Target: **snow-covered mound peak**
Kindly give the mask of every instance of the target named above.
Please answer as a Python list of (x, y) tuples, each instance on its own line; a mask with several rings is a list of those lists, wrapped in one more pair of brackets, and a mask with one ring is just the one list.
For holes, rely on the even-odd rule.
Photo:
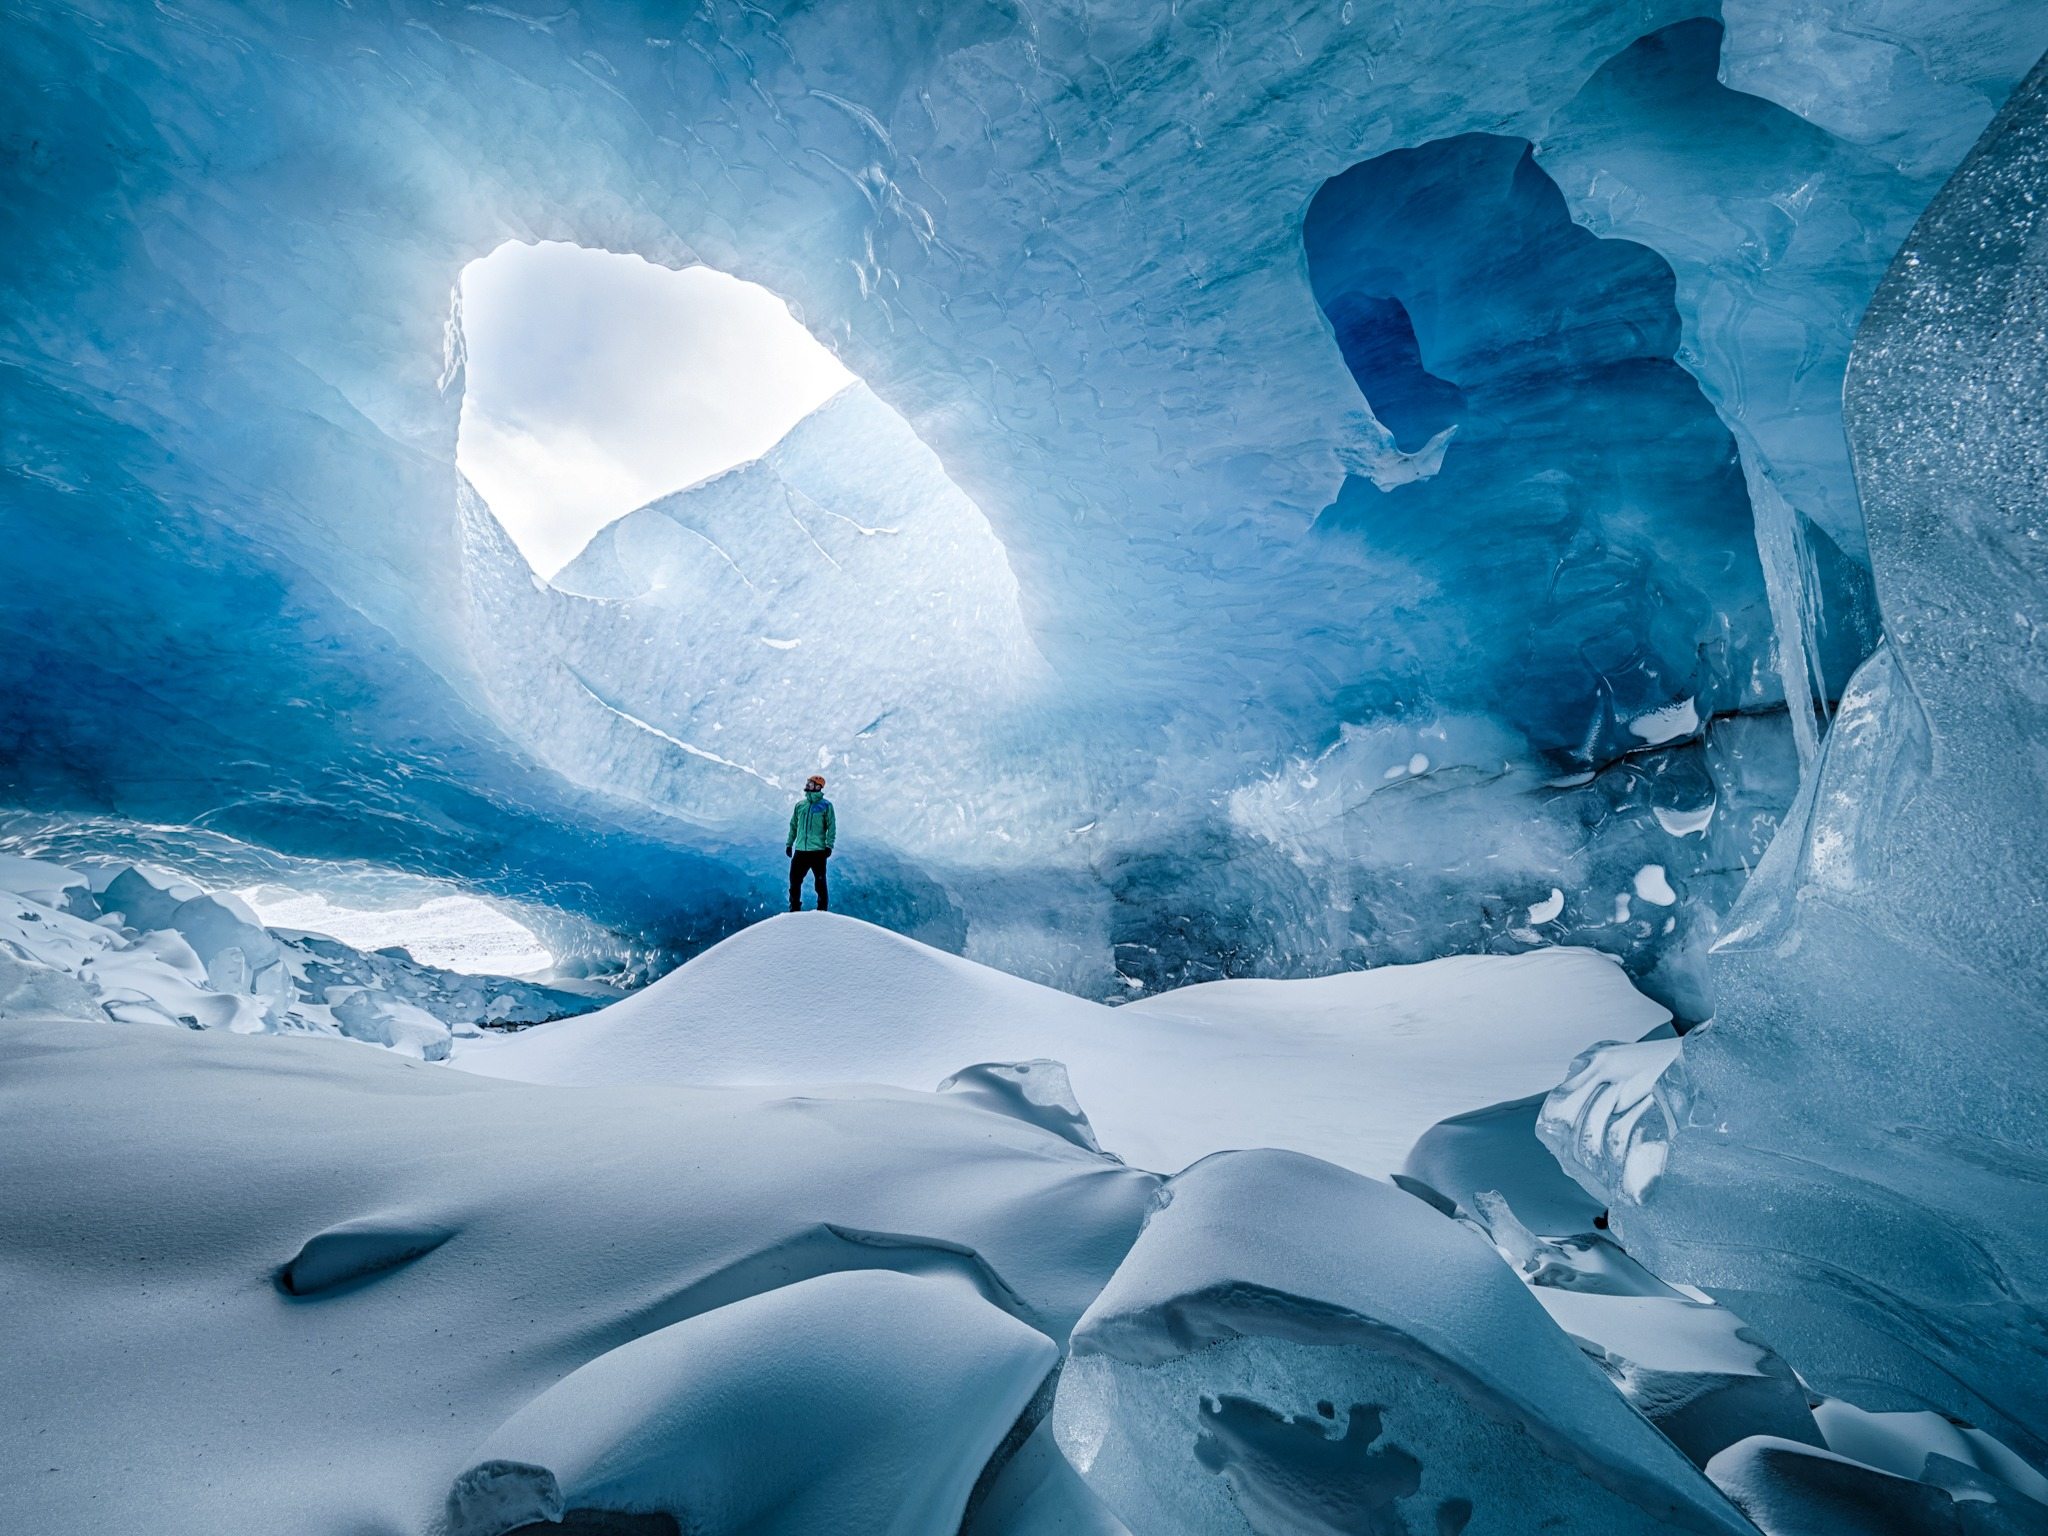
[(1635, 990), (1615, 963), (1590, 951), (1557, 949), (1516, 956), (1467, 956), (1304, 981), (1211, 983), (1114, 1010), (980, 965), (848, 916), (786, 913), (742, 931), (641, 992), (592, 1014), (503, 1037), (461, 1041), (453, 1064), (484, 1074), (548, 1083), (874, 1083), (927, 1091), (969, 1065), (1051, 1059), (1067, 1066), (1073, 1091), (1103, 1147), (1137, 1165), (1170, 1173), (1217, 1149), (1270, 1145), (1305, 1151), (1369, 1173), (1394, 1172), (1420, 1133), (1450, 1114), (1548, 1089), (1578, 1052), (1601, 1040), (1636, 1039), (1669, 1015)]

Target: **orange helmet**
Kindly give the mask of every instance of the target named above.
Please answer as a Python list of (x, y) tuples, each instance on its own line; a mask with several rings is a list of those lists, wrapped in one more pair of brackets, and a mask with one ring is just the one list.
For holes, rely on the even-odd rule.
[(825, 787), (826, 781), (823, 775), (815, 774), (807, 779), (805, 786), (806, 791), (821, 790)]

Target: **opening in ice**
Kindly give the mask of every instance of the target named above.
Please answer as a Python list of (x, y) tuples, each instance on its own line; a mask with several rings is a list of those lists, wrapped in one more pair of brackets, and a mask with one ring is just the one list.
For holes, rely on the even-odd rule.
[(540, 934), (490, 902), (452, 890), (424, 894), (409, 891), (409, 898), (392, 904), (336, 899), (321, 891), (264, 883), (236, 891), (266, 926), (318, 932), (368, 952), (399, 946), (416, 962), (475, 975), (528, 976), (551, 970), (557, 956)]
[(658, 497), (757, 457), (853, 378), (770, 291), (708, 267), (671, 269), (631, 256), (564, 243), (509, 243), (465, 267), (460, 284), (466, 368), (457, 462), (536, 571), (550, 577), (578, 553), (597, 529)]

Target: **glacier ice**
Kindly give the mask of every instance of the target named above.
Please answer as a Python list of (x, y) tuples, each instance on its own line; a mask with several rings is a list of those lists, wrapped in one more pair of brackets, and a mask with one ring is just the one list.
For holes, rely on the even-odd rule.
[[(161, 14), (95, 1), (7, 11), (5, 198), (20, 244), (1, 285), (9, 402), (2, 797), (35, 809), (231, 835), (286, 855), (363, 860), (589, 916), (668, 956), (695, 951), (762, 911), (770, 786), (831, 756), (866, 831), (848, 891), (898, 927), (1096, 997), (1226, 975), (1293, 974), (1531, 942), (1518, 915), (1559, 887), (1574, 940), (1607, 948), (1689, 1019), (1711, 1012), (1701, 953), (1793, 780), (1756, 770), (1788, 714), (1810, 760), (1808, 718), (1876, 634), (1833, 394), (1850, 327), (1888, 251), (2048, 34), (2035, 6), (1979, 0), (1926, 17), (1874, 0), (1785, 5), (1487, 8), (1327, 8), (1254, 23), (1145, 7), (720, 7), (652, 20), (627, 7), (251, 11), (213, 0)], [(931, 545), (842, 580), (827, 567), (701, 631), (657, 602), (537, 593), (453, 470), (465, 351), (451, 293), (464, 264), (510, 241), (565, 241), (736, 274), (781, 295), (920, 446), (875, 441), (822, 527), (861, 540), (860, 500), (942, 476), (979, 520), (969, 573)], [(1367, 293), (1370, 364), (1316, 299), (1363, 251), (1331, 248), (1316, 210), (1342, 189), (1474, 155), (1500, 161), (1512, 226), (1476, 190), (1390, 232), (1409, 300), (1428, 228), (1446, 277), (1472, 275), (1497, 239), (1561, 258), (1551, 294), (1445, 288), (1441, 332)], [(1688, 784), (1680, 815), (1721, 806), (1669, 921), (1596, 921), (1664, 830), (1642, 780), (1667, 764)], [(1443, 792), (1514, 846), (1498, 863), (1456, 838), (1425, 862), (1360, 857), (1358, 824), (1391, 846), (1426, 840)], [(1602, 356), (1463, 382), (1447, 339), (1482, 335), (1530, 364), (1598, 341)], [(905, 625), (938, 573), (1015, 586), (914, 637)], [(796, 530), (774, 510), (720, 545), (757, 586)], [(1588, 416), (1616, 360), (1654, 380), (1631, 410)], [(772, 690), (829, 662), (836, 685), (803, 724)], [(1635, 727), (1691, 702), (1701, 732), (1649, 750)], [(1387, 753), (1292, 792), (1361, 735)], [(698, 648), (649, 666), (640, 648), (688, 633)], [(978, 709), (935, 707), (934, 666)], [(1716, 776), (1736, 737), (1752, 766)]]
[(1995, 1433), (2029, 1456), (2048, 1448), (2043, 1392), (2048, 1243), (2037, 1200), (2045, 1164), (2039, 1038), (2048, 1021), (2048, 930), (2040, 921), (2040, 872), (2048, 860), (2043, 653), (2036, 640), (2042, 596), (2044, 438), (2036, 405), (2048, 383), (2040, 338), (2048, 292), (2039, 186), (2048, 164), (2048, 68), (2036, 67), (1914, 229), (1871, 303), (1850, 358), (1846, 407), (1887, 639), (1850, 682), (1816, 770), (1746, 890), (1714, 958), (1718, 1014), (1659, 1069), (1605, 1052), (1583, 1063), (1545, 1111), (1546, 1136), (1576, 1177), (1611, 1203), (1614, 1232), (1653, 1269), (1728, 1299), (1817, 1387), (1875, 1410), (1937, 1409)]
[(1548, 1524), (1583, 1532), (1741, 1531), (1742, 1523), (1676, 1450), (1623, 1402), (1480, 1238), (1394, 1187), (1287, 1152), (1220, 1153), (1168, 1183), (1137, 1244), (1079, 1323), (1056, 1395), (1052, 1423), (1066, 1457), (1136, 1536), (1295, 1530), (1520, 1532)]
[(0, 855), (0, 1017), (111, 1019), (247, 1032), (338, 1034), (429, 1059), (447, 1058), (455, 1029), (474, 1035), (480, 1026), (520, 1026), (590, 1011), (605, 997), (525, 980), (451, 972), (416, 962), (402, 951), (364, 952), (320, 933), (266, 927), (233, 893), (209, 891), (168, 871), (148, 864), (114, 864), (79, 870), (46, 861)]

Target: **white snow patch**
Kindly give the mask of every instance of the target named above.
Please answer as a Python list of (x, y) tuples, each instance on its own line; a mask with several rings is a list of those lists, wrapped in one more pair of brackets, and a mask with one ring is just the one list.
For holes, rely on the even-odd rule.
[(1697, 733), (1700, 724), (1695, 699), (1688, 698), (1636, 717), (1629, 722), (1630, 732), (1648, 745), (1659, 745)]
[(1560, 888), (1553, 887), (1546, 899), (1529, 906), (1528, 911), (1529, 922), (1533, 925), (1538, 925), (1556, 920), (1562, 914), (1565, 904), (1564, 894)]
[(364, 951), (400, 946), (422, 963), (470, 974), (518, 976), (545, 971), (555, 963), (553, 954), (536, 933), (488, 902), (458, 893), (432, 898), (410, 907), (367, 909), (334, 902), (322, 893), (294, 891), (273, 885), (258, 885), (235, 891), (264, 925), (322, 933)]
[(800, 639), (793, 638), (787, 639), (760, 636), (761, 643), (777, 650), (787, 651), (796, 649), (801, 643)]
[(1664, 831), (1675, 837), (1699, 834), (1704, 835), (1712, 822), (1718, 803), (1710, 801), (1705, 807), (1691, 811), (1680, 811), (1653, 806), (1653, 814)]
[(1668, 880), (1664, 867), (1659, 864), (1646, 864), (1638, 870), (1633, 879), (1634, 893), (1641, 899), (1659, 906), (1670, 906), (1676, 903), (1677, 897)]

